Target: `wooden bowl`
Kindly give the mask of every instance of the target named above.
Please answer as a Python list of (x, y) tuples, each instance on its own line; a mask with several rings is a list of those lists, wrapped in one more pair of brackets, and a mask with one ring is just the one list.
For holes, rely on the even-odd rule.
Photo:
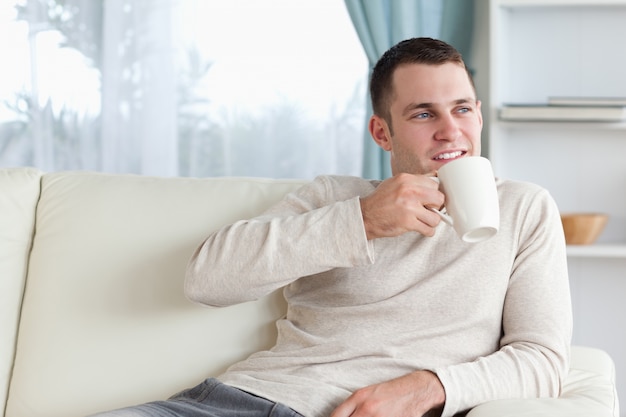
[(573, 213), (569, 214), (561, 214), (561, 218), (564, 230), (566, 243), (569, 245), (586, 245), (594, 243), (605, 227), (608, 219), (608, 215), (601, 213)]

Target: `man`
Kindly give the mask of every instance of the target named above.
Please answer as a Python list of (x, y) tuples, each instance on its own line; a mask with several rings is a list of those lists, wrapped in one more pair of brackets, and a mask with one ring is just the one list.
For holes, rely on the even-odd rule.
[[(493, 399), (557, 396), (568, 367), (572, 323), (564, 240), (558, 211), (548, 192), (533, 184), (497, 180), (501, 211), (501, 228), (496, 236), (482, 243), (466, 244), (428, 208), (440, 208), (446, 200), (431, 177), (448, 161), (480, 154), (481, 110), (471, 78), (457, 50), (442, 42), (425, 37), (402, 41), (383, 55), (373, 71), (370, 88), (374, 112), (368, 127), (375, 142), (390, 154), (393, 176), (381, 182), (349, 177), (323, 176), (290, 195), (259, 218), (237, 222), (214, 233), (198, 248), (189, 264), (185, 287), (189, 299), (210, 305), (223, 306), (255, 299), (283, 286), (289, 311), (278, 323), (277, 345), (232, 366), (227, 372), (167, 401), (140, 406), (115, 415), (167, 416), (212, 416), (403, 417), (436, 414), (451, 416)], [(249, 415), (241, 409), (256, 409)]]

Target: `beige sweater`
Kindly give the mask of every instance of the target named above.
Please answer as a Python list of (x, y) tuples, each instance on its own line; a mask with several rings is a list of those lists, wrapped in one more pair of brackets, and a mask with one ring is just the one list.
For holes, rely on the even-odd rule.
[(358, 197), (370, 194), (378, 183), (357, 178), (325, 176), (291, 194), (261, 217), (235, 223), (212, 234), (195, 253), (188, 267), (185, 290), (190, 299), (216, 307), (253, 300), (283, 286), (288, 306), (287, 316), (277, 322), (278, 338), (272, 350), (256, 353), (219, 377), (223, 382), (289, 406), (307, 417), (325, 417), (354, 390), (420, 369), (434, 370), (444, 385), (447, 396), (443, 416), (451, 416), (486, 401), (505, 398), (557, 396), (569, 365), (572, 319), (564, 240), (557, 206), (546, 191), (532, 184), (497, 180), (501, 211), (500, 233), (486, 242), (472, 244), (461, 242), (451, 227), (441, 222), (433, 238), (411, 233), (367, 242)]

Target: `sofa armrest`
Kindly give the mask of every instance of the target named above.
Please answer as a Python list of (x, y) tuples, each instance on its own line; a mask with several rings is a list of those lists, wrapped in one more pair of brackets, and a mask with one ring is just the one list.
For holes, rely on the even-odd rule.
[(12, 372), (18, 325), (31, 248), (35, 225), (35, 214), (40, 191), (41, 172), (33, 168), (8, 168), (0, 170), (0, 416), (3, 413)]
[(479, 405), (468, 413), (466, 417), (522, 417), (539, 416), (562, 417), (619, 417), (619, 403), (616, 391), (614, 363), (608, 354), (600, 349), (578, 346), (573, 346), (570, 371), (565, 381), (561, 395), (557, 398), (498, 400)]

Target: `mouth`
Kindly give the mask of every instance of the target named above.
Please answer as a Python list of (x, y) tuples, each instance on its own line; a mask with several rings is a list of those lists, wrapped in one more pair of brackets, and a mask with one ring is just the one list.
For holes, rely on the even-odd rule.
[(468, 152), (466, 151), (454, 151), (452, 152), (446, 152), (439, 154), (433, 158), (436, 161), (447, 161), (459, 158), (459, 157), (463, 156)]

